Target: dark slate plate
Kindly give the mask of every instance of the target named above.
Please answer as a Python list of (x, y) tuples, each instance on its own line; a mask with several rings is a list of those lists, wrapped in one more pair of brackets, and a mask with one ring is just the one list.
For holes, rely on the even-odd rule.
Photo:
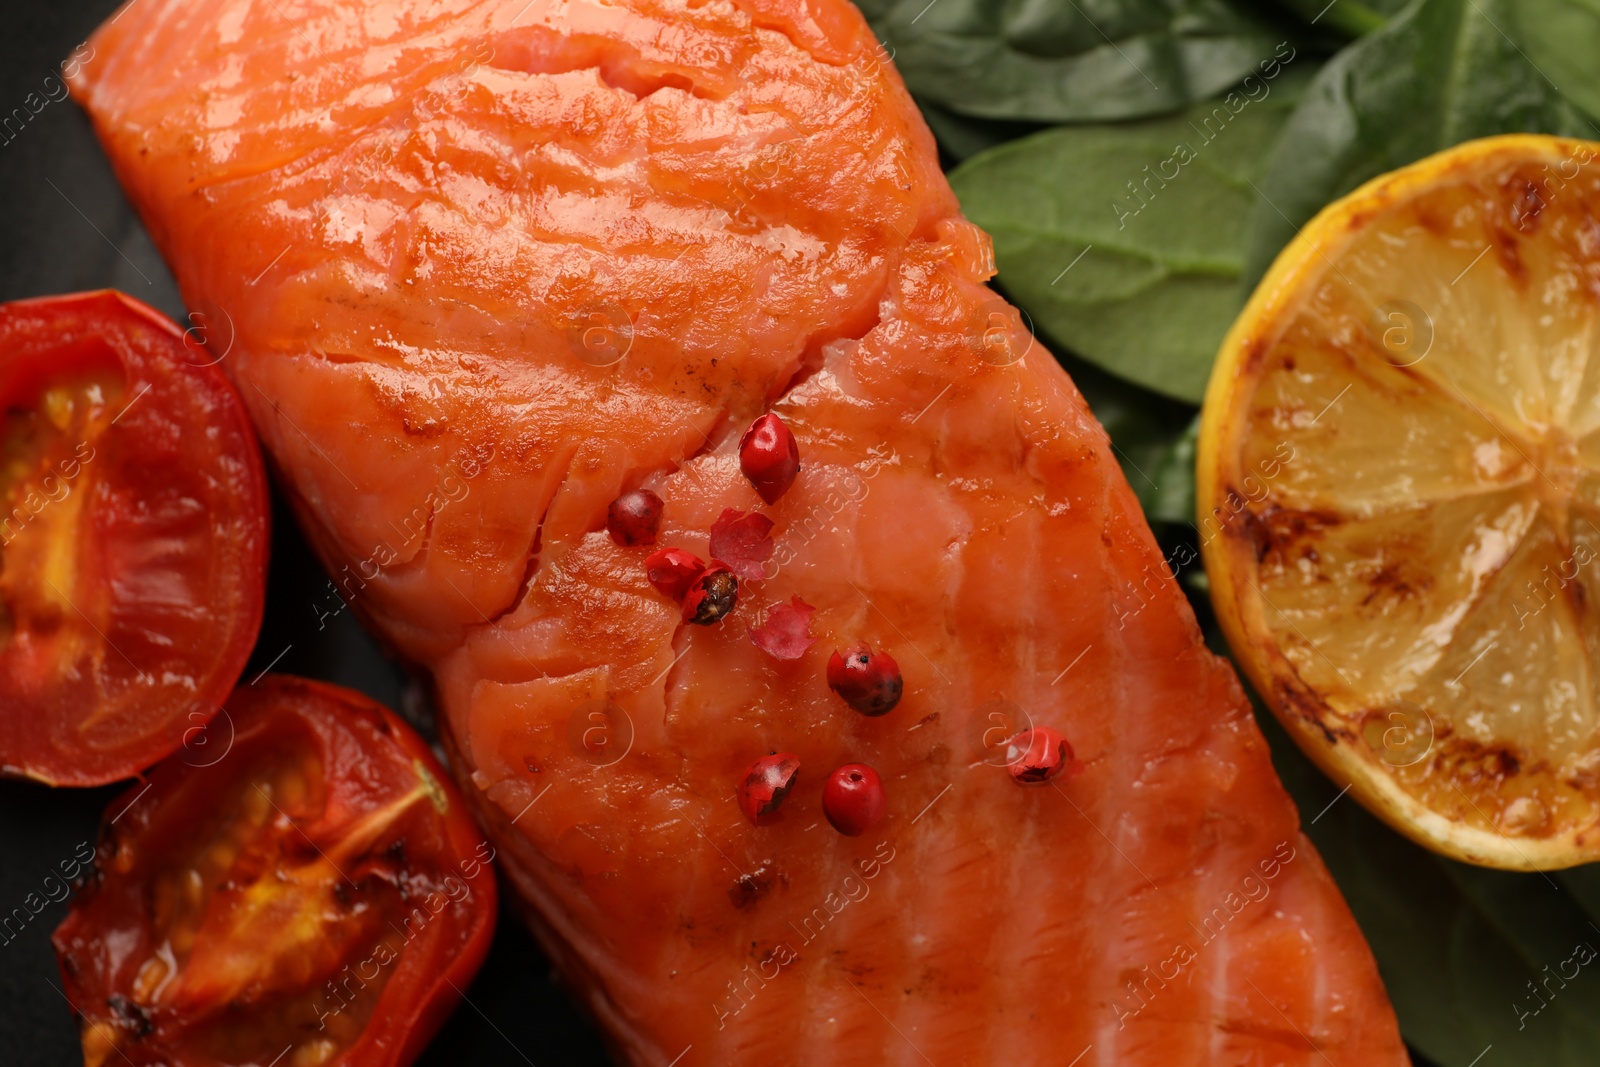
[[(61, 93), (57, 65), (117, 6), (115, 0), (29, 0), (26, 6), (10, 3), (0, 49), (0, 300), (107, 287), (117, 287), (183, 321), (184, 309), (168, 273), (116, 184), (82, 111)], [(510, 913), (504, 914), (487, 964), (420, 1064), (433, 1067), (463, 1063), (590, 1067), (611, 1064), (592, 1025), (553, 980), (549, 962)], [(327, 606), (327, 579), (279, 500), (276, 504), (266, 620), (246, 678), (252, 678), (281, 655), (273, 669), (348, 685), (398, 709), (405, 680), (346, 611), (320, 625), (316, 604)], [(0, 932), (0, 1063), (12, 1067), (68, 1067), (81, 1063), (76, 1031), (49, 943), (49, 932), (65, 913), (65, 903), (52, 903), (13, 936)], [(93, 840), (101, 811), (122, 789), (55, 790), (31, 784), (0, 781), (0, 916), (9, 915), (30, 893), (49, 894), (56, 884), (44, 881), (81, 843)]]

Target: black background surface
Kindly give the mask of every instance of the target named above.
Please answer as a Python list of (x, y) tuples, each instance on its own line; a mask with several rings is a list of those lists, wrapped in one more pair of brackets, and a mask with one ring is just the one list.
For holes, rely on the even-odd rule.
[[(81, 110), (69, 99), (49, 103), (34, 116), (23, 103), (30, 93), (58, 95), (59, 64), (117, 6), (115, 0), (7, 0), (0, 24), (0, 120), (21, 107), (27, 124), (0, 131), (0, 300), (107, 287), (119, 288), (183, 321), (184, 309), (168, 273), (122, 194)], [(553, 980), (549, 963), (512, 915), (504, 913), (487, 964), (421, 1063), (427, 1067), (464, 1064), (606, 1065), (610, 1062), (592, 1025)], [(345, 610), (320, 628), (316, 604), (328, 608), (326, 577), (281, 504), (276, 501), (266, 619), (246, 679), (253, 678), (281, 654), (273, 669), (350, 685), (399, 710), (407, 681)], [(50, 904), (14, 941), (0, 945), (0, 1065), (7, 1067), (64, 1067), (81, 1063), (77, 1034), (49, 943), (49, 933), (65, 914), (66, 904)], [(101, 813), (124, 787), (89, 790), (52, 789), (28, 783), (0, 782), (0, 914), (19, 906), (83, 841), (93, 842)]]

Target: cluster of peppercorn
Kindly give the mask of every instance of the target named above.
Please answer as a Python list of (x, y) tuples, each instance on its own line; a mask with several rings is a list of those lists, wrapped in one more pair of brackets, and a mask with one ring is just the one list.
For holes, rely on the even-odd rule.
[[(738, 600), (738, 578), (731, 566), (716, 559), (706, 562), (684, 549), (666, 546), (645, 559), (648, 580), (660, 593), (681, 603), (683, 622), (708, 627), (733, 612)], [(888, 653), (875, 652), (863, 641), (832, 653), (826, 671), (828, 687), (856, 711), (871, 718), (886, 715), (899, 703), (904, 686), (899, 666)], [(754, 421), (741, 438), (739, 452), (741, 471), (769, 506), (791, 487), (799, 471), (799, 449), (794, 435), (776, 414), (766, 413)], [(834, 769), (824, 784), (821, 804), (832, 827), (848, 836), (859, 836), (880, 821), (886, 811), (886, 796), (880, 775), (869, 765), (854, 762)], [(796, 783), (801, 761), (794, 753), (775, 753), (754, 761), (737, 786), (738, 804), (753, 826), (771, 822)], [(1031, 727), (1008, 740), (1006, 765), (1013, 780), (1022, 785), (1041, 785), (1076, 765), (1070, 743), (1050, 727)], [(608, 509), (607, 529), (614, 542), (624, 547), (655, 544), (663, 508), (661, 497), (647, 490), (636, 490), (618, 497)]]
[[(707, 563), (683, 548), (664, 547), (645, 558), (647, 577), (658, 592), (681, 603), (684, 623), (709, 626), (731, 614), (738, 602), (738, 577), (730, 566), (716, 558)], [(869, 717), (887, 714), (899, 701), (904, 684), (897, 664), (889, 654), (875, 653), (862, 642), (832, 654), (827, 667), (828, 685), (852, 707)], [(794, 435), (777, 415), (768, 413), (755, 420), (740, 439), (740, 469), (766, 503), (773, 504), (791, 487), (799, 472), (799, 449)], [(863, 833), (881, 820), (887, 804), (881, 777), (866, 764), (852, 763), (836, 768), (823, 787), (823, 809), (830, 823), (842, 833), (853, 836)], [(748, 769), (737, 790), (740, 807), (754, 825), (770, 821), (796, 782), (801, 760), (795, 754), (779, 753), (760, 758)], [(664, 504), (658, 495), (645, 489), (618, 496), (608, 509), (607, 528), (613, 540), (622, 547), (655, 544)]]
[[(898, 704), (904, 685), (898, 665), (888, 653), (875, 653), (864, 643), (856, 643), (844, 651), (831, 654), (827, 669), (828, 686), (856, 711), (873, 718), (886, 714)], [(858, 836), (879, 823), (888, 805), (882, 779), (870, 765), (850, 762), (835, 769), (825, 781), (822, 794), (823, 811), (830, 824), (843, 835)], [(739, 806), (751, 823), (759, 826), (771, 820), (794, 785), (800, 768), (800, 758), (792, 753), (776, 753), (756, 760), (746, 771), (737, 788)]]

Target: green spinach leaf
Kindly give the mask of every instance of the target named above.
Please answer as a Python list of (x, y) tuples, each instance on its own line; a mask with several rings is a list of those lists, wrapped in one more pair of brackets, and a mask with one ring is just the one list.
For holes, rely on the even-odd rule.
[(1274, 55), (1285, 36), (1278, 28), (1221, 0), (861, 0), (860, 7), (893, 55), (895, 64), (913, 93), (957, 113), (983, 118), (1047, 122), (1114, 120), (1171, 113), (1228, 88)]
[(1217, 348), (1241, 304), (1239, 277), (1244, 261), (1244, 237), (1255, 199), (1254, 186), (1305, 77), (1280, 66), (1241, 89), (1177, 117), (1126, 124), (1059, 127), (980, 153), (949, 175), (967, 216), (993, 236), (1000, 282), (1049, 339), (1109, 371), (1168, 396), (1195, 403), (1200, 401)]
[(957, 163), (981, 152), (1039, 130), (1039, 124), (976, 119), (947, 110), (925, 99), (917, 99), (918, 105), (943, 154)]
[(1537, 70), (1566, 96), (1593, 117), (1600, 118), (1600, 0), (1517, 0), (1515, 11), (1516, 33), (1525, 43), (1526, 54)]
[(1386, 17), (1395, 14), (1408, 0), (1277, 0), (1278, 5), (1293, 12), (1310, 25), (1344, 35), (1349, 38), (1359, 37), (1376, 30), (1384, 24)]
[(1148, 486), (1134, 484), (1148, 521), (1194, 525), (1195, 517), (1195, 469), (1200, 417), (1196, 413), (1185, 430), (1174, 435), (1175, 424), (1169, 423), (1168, 441), (1153, 463)]
[(1252, 221), (1246, 279), (1254, 285), (1289, 238), (1324, 205), (1374, 176), (1470, 138), (1516, 131), (1595, 135), (1588, 121), (1533, 65), (1510, 34), (1516, 30), (1510, 0), (1416, 0), (1382, 29), (1344, 49), (1323, 67), (1275, 147)]

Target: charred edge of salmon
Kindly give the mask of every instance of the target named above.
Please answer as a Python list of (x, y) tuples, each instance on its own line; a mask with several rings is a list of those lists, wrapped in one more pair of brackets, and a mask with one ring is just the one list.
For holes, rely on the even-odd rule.
[[(549, 959), (553, 974), (570, 987), (573, 1000), (618, 1062), (635, 1062), (632, 1053), (645, 1046), (635, 1042), (636, 1029), (612, 1004), (600, 976), (589, 967), (583, 954), (548, 921), (538, 900), (539, 877), (519, 862), (495, 862), (496, 874), (515, 891), (500, 894)], [(507, 841), (523, 841), (506, 812), (472, 783), (468, 761), (457, 745), (450, 729), (443, 729), (439, 741), (449, 767), (486, 838), (502, 847)]]
[[(441, 729), (442, 716), (436, 711), (443, 706), (428, 665), (406, 655), (390, 637), (386, 628), (361, 595), (339, 596), (345, 610), (351, 611), (366, 635), (376, 643), (384, 657), (423, 687), (427, 703), (421, 714), (414, 713), (403, 700), (394, 710), (430, 743), (440, 743), (449, 731)], [(305, 533), (314, 553), (328, 574), (333, 575), (349, 568), (337, 553), (325, 547), (319, 535), (323, 530), (310, 505), (299, 492), (295, 482), (279, 466), (271, 451), (264, 448), (263, 453), (275, 484), (282, 493), (301, 531)], [(470, 797), (475, 790), (462, 783), (462, 792)], [(330, 578), (337, 594), (340, 586)]]

